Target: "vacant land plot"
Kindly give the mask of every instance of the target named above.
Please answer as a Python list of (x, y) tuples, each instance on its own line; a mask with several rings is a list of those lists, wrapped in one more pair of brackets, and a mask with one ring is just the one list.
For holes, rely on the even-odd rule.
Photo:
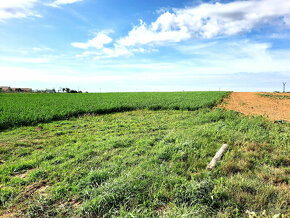
[(174, 92), (172, 93), (105, 93), (99, 94), (95, 93), (85, 94), (66, 94), (62, 93), (56, 94), (0, 94), (0, 130), (16, 126), (32, 125), (43, 122), (48, 122), (54, 120), (58, 120), (88, 113), (102, 114), (116, 112), (133, 111), (131, 110), (142, 109), (158, 110), (162, 109), (185, 110), (195, 110), (201, 108), (213, 107), (225, 97), (229, 92)]
[[(288, 124), (273, 124), (262, 117), (250, 118), (240, 116), (237, 112), (220, 109), (200, 109), (196, 111), (153, 111), (143, 110), (95, 116), (86, 116), (34, 126), (17, 128), (0, 132), (0, 215), (29, 216), (35, 217), (54, 216), (80, 217), (139, 216), (147, 217), (162, 216), (224, 216), (248, 216), (248, 213), (254, 213), (258, 216), (272, 216), (278, 214), (289, 215), (289, 143), (290, 137)], [(230, 147), (223, 159), (212, 172), (207, 171), (205, 167), (223, 143), (227, 143)]]
[(223, 105), (227, 109), (238, 111), (243, 113), (247, 115), (262, 115), (268, 117), (271, 121), (280, 120), (285, 120), (290, 122), (290, 93), (265, 93), (243, 92), (233, 92)]

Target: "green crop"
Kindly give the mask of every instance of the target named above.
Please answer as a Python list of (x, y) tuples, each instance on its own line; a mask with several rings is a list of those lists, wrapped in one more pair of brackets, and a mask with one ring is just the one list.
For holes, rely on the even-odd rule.
[(259, 96), (266, 97), (270, 98), (275, 99), (283, 100), (290, 99), (290, 96), (286, 95), (282, 95), (272, 94), (265, 93), (261, 94), (258, 94)]
[(217, 102), (223, 99), (227, 92), (174, 92), (172, 93), (105, 93), (99, 94), (95, 93), (83, 94), (66, 94), (62, 93), (54, 94), (0, 94), (0, 130), (6, 129), (15, 126), (20, 126), (33, 125), (39, 123), (55, 120), (65, 119), (74, 116), (90, 113), (100, 114), (129, 111), (139, 109), (144, 109), (157, 110), (161, 109), (188, 110), (195, 110), (201, 108), (211, 107), (215, 106)]

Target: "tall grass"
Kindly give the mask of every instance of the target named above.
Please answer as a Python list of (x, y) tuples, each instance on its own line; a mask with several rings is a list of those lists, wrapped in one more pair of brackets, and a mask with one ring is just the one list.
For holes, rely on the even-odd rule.
[[(34, 126), (17, 128), (0, 132), (0, 186), (0, 217), (10, 209), (14, 210), (15, 216), (38, 217), (155, 217), (159, 216), (170, 217), (248, 217), (247, 212), (255, 213), (257, 217), (272, 217), (277, 214), (286, 217), (289, 210), (289, 124), (273, 124), (261, 117), (248, 118), (233, 111), (202, 109), (194, 111), (155, 111), (143, 110), (95, 116), (86, 116), (43, 124), (38, 129)], [(212, 171), (205, 170), (207, 165), (223, 143), (227, 143), (230, 147), (223, 158)]]

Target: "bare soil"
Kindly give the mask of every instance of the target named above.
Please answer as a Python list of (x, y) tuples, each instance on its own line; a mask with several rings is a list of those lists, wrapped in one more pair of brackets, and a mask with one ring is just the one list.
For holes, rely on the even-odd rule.
[[(284, 120), (290, 123), (290, 93), (269, 93), (247, 92), (234, 92), (228, 97), (230, 98), (225, 99), (221, 106), (225, 107), (226, 109), (233, 110), (243, 113), (247, 115), (262, 115), (268, 118), (273, 121)], [(260, 95), (268, 95), (265, 97)]]
[(16, 177), (20, 177), (18, 178), (24, 179), (28, 177), (29, 173), (33, 171), (35, 169), (32, 169), (28, 170), (24, 172), (14, 175)]
[(40, 194), (41, 195), (46, 195), (45, 190), (50, 186), (46, 183), (48, 182), (44, 180), (42, 181), (41, 181), (37, 183), (35, 183), (31, 185), (26, 188), (26, 192), (24, 194), (25, 197), (29, 197), (30, 196), (36, 192)]

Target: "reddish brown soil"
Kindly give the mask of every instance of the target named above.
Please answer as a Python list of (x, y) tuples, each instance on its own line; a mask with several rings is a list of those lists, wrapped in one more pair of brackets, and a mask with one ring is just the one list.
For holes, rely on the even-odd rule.
[[(284, 120), (290, 123), (290, 93), (268, 93), (246, 92), (233, 92), (221, 105), (227, 109), (234, 110), (243, 113), (247, 115), (262, 115), (268, 117), (271, 121)], [(263, 97), (259, 94), (273, 95), (273, 97)], [(282, 98), (286, 95), (287, 97)]]

